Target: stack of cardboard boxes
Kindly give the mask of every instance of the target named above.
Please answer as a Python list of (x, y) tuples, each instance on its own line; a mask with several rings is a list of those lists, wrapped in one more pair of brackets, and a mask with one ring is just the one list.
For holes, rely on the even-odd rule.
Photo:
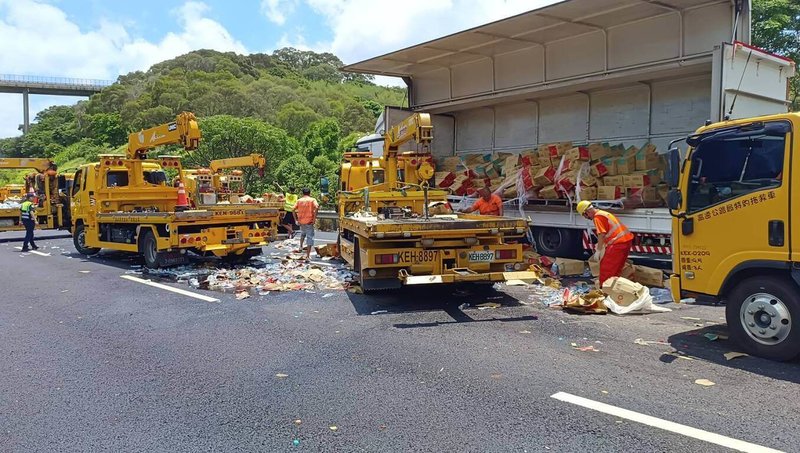
[(584, 146), (575, 146), (571, 143), (565, 142), (540, 146), (535, 150), (527, 150), (517, 154), (506, 153), (465, 155), (458, 157), (449, 157), (439, 160), (435, 180), (438, 187), (449, 188), (457, 195), (472, 195), (478, 188), (488, 187), (493, 191), (502, 191), (503, 197), (508, 199), (523, 196), (529, 199), (620, 200), (631, 207), (642, 206), (655, 207), (663, 204), (667, 186), (662, 183), (665, 160), (657, 152), (655, 146), (649, 143), (639, 149), (635, 146), (625, 147), (621, 144), (612, 146), (607, 143), (596, 143)]

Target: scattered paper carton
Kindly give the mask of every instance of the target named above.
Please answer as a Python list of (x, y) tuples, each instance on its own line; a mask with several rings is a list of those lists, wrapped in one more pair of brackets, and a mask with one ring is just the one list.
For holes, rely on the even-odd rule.
[(536, 174), (533, 179), (535, 184), (539, 186), (543, 186), (552, 185), (555, 179), (556, 171), (552, 166), (548, 166), (550, 167), (541, 168)]
[(557, 258), (554, 263), (558, 266), (559, 276), (567, 276), (582, 275), (585, 271), (586, 264), (584, 261), (561, 258)]
[(634, 266), (635, 270), (633, 277), (633, 280), (643, 285), (651, 287), (664, 287), (664, 273), (659, 269), (638, 265)]
[(599, 186), (597, 189), (597, 195), (596, 199), (601, 200), (616, 200), (622, 198), (622, 189), (618, 186)]
[(635, 154), (633, 155), (629, 155), (616, 159), (616, 174), (625, 175), (633, 173), (636, 169), (636, 158)]
[(600, 178), (608, 175), (608, 169), (604, 163), (601, 161), (595, 163), (591, 165), (590, 170), (591, 174), (597, 178)]
[(590, 161), (590, 153), (587, 147), (580, 146), (576, 147), (570, 149), (564, 153), (564, 156), (572, 161)]
[(555, 185), (548, 185), (539, 190), (539, 197), (543, 199), (556, 199), (560, 198), (560, 194)]

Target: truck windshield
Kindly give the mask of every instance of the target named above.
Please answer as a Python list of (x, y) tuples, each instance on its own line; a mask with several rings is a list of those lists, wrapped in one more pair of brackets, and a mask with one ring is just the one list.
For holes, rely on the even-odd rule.
[(779, 187), (782, 182), (786, 135), (761, 134), (757, 135), (731, 133), (702, 140), (692, 154), (691, 161), (691, 176), (688, 200), (689, 213), (696, 212), (725, 201), (767, 188)]

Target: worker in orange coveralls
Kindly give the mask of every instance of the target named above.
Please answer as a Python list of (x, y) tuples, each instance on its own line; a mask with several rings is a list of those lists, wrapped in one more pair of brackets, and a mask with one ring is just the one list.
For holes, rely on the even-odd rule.
[(501, 198), (495, 194), (494, 194), (487, 188), (482, 188), (478, 191), (479, 197), (478, 199), (471, 207), (461, 210), (461, 212), (470, 213), (477, 211), (482, 215), (497, 216), (503, 216), (503, 203)]
[(596, 229), (598, 238), (597, 251), (600, 257), (599, 285), (602, 286), (607, 279), (620, 275), (631, 250), (634, 236), (614, 215), (606, 211), (598, 209), (589, 201), (583, 200), (578, 203), (576, 210), (582, 216), (593, 221)]

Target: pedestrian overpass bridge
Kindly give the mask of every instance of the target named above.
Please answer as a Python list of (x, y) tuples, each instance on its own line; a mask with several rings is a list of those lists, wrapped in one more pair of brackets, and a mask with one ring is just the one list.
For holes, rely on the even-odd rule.
[(22, 128), (24, 134), (28, 132), (30, 125), (29, 95), (88, 96), (99, 92), (104, 88), (115, 82), (107, 80), (52, 77), (4, 74), (0, 74), (0, 93), (17, 93), (23, 95), (23, 121)]

